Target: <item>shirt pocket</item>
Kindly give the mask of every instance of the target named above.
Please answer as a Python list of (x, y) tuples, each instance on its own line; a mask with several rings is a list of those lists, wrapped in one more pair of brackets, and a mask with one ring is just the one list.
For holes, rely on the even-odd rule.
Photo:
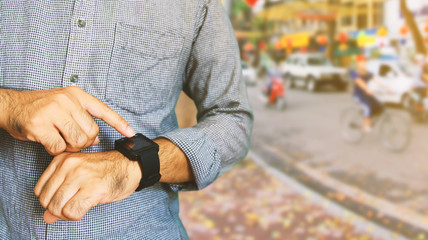
[(137, 26), (130, 25), (123, 23), (116, 23), (115, 38), (109, 68), (106, 89), (106, 100), (114, 104), (119, 107), (138, 115), (156, 111), (164, 107), (169, 99), (171, 91), (178, 76), (179, 66), (179, 60), (184, 42), (184, 37), (167, 32), (150, 31)]

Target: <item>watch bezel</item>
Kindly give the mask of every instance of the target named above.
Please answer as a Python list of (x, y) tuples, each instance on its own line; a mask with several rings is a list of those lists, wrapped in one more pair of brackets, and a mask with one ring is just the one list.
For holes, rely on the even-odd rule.
[[(145, 152), (149, 150), (154, 150), (159, 151), (159, 145), (152, 140), (145, 136), (139, 133), (137, 133), (137, 134), (130, 138), (123, 138), (115, 141), (115, 149), (122, 153), (123, 154), (128, 158), (134, 161), (137, 161), (141, 153)], [(134, 139), (136, 138), (141, 138), (150, 143), (152, 145), (144, 147), (138, 150), (134, 150), (128, 147), (124, 144), (123, 143), (125, 140)]]

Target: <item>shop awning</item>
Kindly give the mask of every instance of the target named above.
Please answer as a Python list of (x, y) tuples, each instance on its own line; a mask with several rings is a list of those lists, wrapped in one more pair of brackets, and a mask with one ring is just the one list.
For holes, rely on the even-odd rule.
[[(339, 13), (341, 17), (353, 16), (355, 15), (366, 14), (369, 12), (369, 8), (359, 7), (353, 7), (337, 4), (330, 4), (326, 2), (310, 2), (295, 1), (291, 2), (288, 2), (273, 6), (264, 10), (257, 15), (260, 18), (269, 21), (284, 21), (297, 18), (302, 19), (318, 20), (323, 21), (335, 19)], [(370, 13), (377, 13), (378, 9), (373, 8)], [(386, 0), (372, 0), (375, 2), (382, 2)], [(354, 1), (355, 5), (358, 1)]]
[(235, 31), (235, 35), (237, 39), (248, 38), (259, 38), (263, 36), (263, 33), (259, 31)]

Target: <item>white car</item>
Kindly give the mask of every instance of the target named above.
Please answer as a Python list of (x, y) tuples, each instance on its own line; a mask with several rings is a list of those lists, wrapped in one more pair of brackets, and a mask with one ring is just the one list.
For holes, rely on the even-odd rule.
[(247, 64), (248, 63), (242, 62), (241, 65), (243, 77), (245, 81), (246, 84), (250, 86), (255, 86), (257, 82), (257, 73), (255, 69)]
[(404, 71), (397, 62), (393, 61), (373, 60), (367, 61), (367, 70), (374, 75), (372, 77), (377, 79), (390, 89), (387, 91), (376, 83), (372, 82), (369, 83), (369, 87), (374, 94), (375, 97), (384, 103), (398, 104), (405, 105), (411, 91), (415, 86), (415, 80)]
[(297, 53), (289, 56), (285, 64), (280, 65), (281, 72), (282, 72), (288, 88), (293, 88), (297, 86), (303, 87), (312, 92), (316, 91), (321, 85), (327, 85), (327, 84), (335, 86), (338, 90), (342, 91), (346, 90), (349, 84), (349, 77), (346, 69), (333, 66), (329, 60), (322, 54), (318, 53)]

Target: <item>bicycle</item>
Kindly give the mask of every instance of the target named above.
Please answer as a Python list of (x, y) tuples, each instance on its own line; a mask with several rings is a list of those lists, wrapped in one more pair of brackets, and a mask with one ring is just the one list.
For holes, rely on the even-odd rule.
[[(382, 113), (372, 118), (372, 127), (375, 132), (377, 130), (380, 136), (383, 146), (390, 151), (397, 152), (403, 151), (408, 146), (411, 136), (411, 132), (410, 123), (400, 115), (389, 110), (390, 109), (385, 108)], [(355, 144), (360, 142), (366, 134), (363, 131), (363, 109), (360, 105), (350, 107), (344, 110), (341, 115), (341, 133), (343, 138), (347, 141)]]

